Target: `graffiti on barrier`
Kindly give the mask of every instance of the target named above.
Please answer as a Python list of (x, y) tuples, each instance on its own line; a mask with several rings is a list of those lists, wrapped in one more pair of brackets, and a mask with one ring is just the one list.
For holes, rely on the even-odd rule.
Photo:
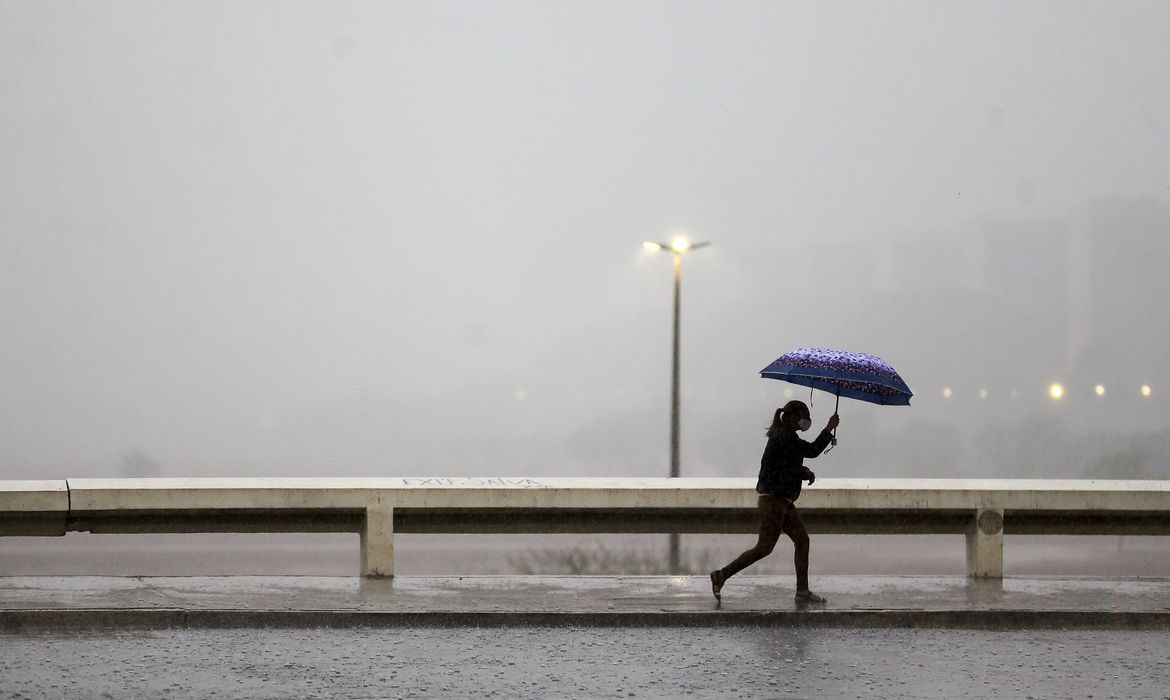
[(403, 486), (465, 487), (481, 487), (488, 486), (518, 488), (548, 488), (545, 483), (529, 478), (484, 477), (450, 478), (441, 477), (429, 478), (421, 477), (417, 478), (402, 478)]

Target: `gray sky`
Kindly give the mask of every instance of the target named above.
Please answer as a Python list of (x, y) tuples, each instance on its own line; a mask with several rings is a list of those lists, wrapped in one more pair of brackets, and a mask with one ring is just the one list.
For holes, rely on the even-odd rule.
[[(1040, 474), (1078, 476), (1094, 468), (1082, 440), (1133, 452), (1125, 464), (1170, 468), (1166, 239), (1170, 241), (1170, 6), (1162, 2), (581, 2), (91, 3), (0, 0), (0, 478), (120, 475), (145, 462), (162, 475), (665, 474), (669, 453), (670, 257), (645, 255), (639, 244), (682, 230), (715, 244), (684, 260), (683, 474), (754, 475), (771, 410), (786, 399), (783, 385), (756, 376), (775, 356), (799, 346), (830, 345), (882, 355), (919, 395), (910, 409), (843, 405), (842, 447), (817, 465), (825, 474), (987, 475), (1035, 465)], [(1061, 403), (1043, 395), (1053, 380), (1070, 385)], [(827, 416), (829, 399), (816, 397), (815, 419)]]

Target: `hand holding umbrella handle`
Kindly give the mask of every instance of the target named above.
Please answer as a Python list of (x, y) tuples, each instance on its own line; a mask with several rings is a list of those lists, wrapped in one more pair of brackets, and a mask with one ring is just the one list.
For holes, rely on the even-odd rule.
[(829, 420), (826, 426), (825, 430), (831, 431), (833, 435), (832, 444), (837, 445), (836, 434), (836, 429), (840, 421), (839, 415), (835, 413)]

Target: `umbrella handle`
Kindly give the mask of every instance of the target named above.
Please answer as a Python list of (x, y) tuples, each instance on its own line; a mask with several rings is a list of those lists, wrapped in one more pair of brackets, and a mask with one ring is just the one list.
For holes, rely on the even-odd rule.
[[(838, 384), (836, 395), (836, 400), (834, 412), (834, 415), (837, 415), (839, 407), (840, 391), (840, 387)], [(834, 427), (833, 432), (832, 445), (837, 445), (837, 441), (836, 434), (838, 428)]]

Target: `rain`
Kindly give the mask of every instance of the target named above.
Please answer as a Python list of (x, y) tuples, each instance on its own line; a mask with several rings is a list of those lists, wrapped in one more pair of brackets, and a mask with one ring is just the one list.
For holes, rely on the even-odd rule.
[[(641, 247), (680, 234), (713, 243), (686, 256), (682, 281), (681, 456), (683, 476), (751, 476), (771, 410), (791, 396), (757, 372), (782, 353), (803, 346), (841, 347), (877, 354), (898, 368), (917, 397), (909, 410), (850, 405), (831, 471), (838, 476), (992, 476), (1166, 478), (1170, 435), (1165, 402), (1170, 204), (1167, 8), (1158, 3), (887, 3), (879, 5), (645, 2), (604, 9), (565, 3), (185, 3), (178, 6), (9, 2), (0, 7), (0, 153), (0, 388), (0, 472), (5, 478), (109, 476), (440, 476), (665, 475), (669, 450), (671, 257)], [(814, 415), (829, 411), (825, 397), (812, 396)]]
[[(606, 3), (505, 0), (105, 2), (0, 1), (0, 482), (108, 477), (394, 477), (406, 487), (541, 489), (550, 477), (756, 477), (776, 407), (804, 400), (818, 429), (837, 411), (841, 421), (832, 450), (815, 459), (819, 478), (1170, 480), (1170, 41), (1170, 4), (1154, 1), (816, 2), (653, 0)], [(755, 537), (726, 528), (680, 535), (659, 533), (395, 532), (412, 514), (380, 497), (305, 533), (264, 533), (265, 510), (230, 512), (223, 532), (0, 537), (0, 695), (339, 696), (833, 696), (1164, 696), (1169, 560), (1164, 516), (1144, 511), (1085, 515), (1075, 523), (1096, 536), (1016, 534), (1002, 505), (932, 515), (950, 531), (812, 533), (813, 598), (803, 569), (792, 598), (792, 543), (729, 584), (726, 563)], [(845, 349), (898, 379), (863, 396), (792, 377), (806, 348)], [(768, 493), (773, 536), (785, 525), (806, 569), (809, 539), (781, 493)], [(59, 519), (77, 531), (91, 526), (73, 491)], [(193, 508), (177, 530), (216, 530)], [(1042, 512), (1030, 532), (1071, 526)], [(126, 516), (149, 531), (153, 513)]]

